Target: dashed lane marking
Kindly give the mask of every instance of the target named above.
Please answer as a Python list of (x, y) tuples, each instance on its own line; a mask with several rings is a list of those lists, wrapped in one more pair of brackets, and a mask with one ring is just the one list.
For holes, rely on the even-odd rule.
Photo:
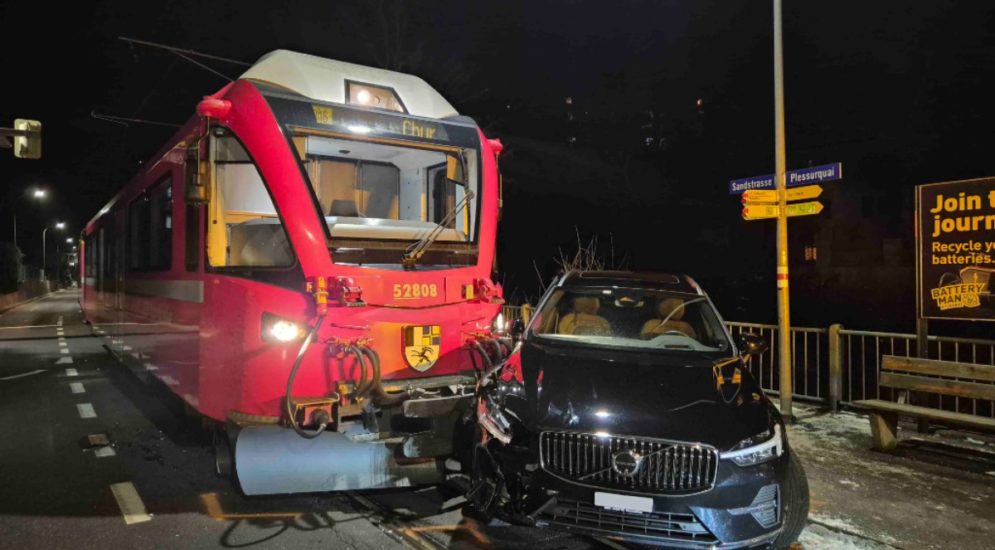
[(58, 343), (59, 347), (63, 348), (67, 347), (67, 342), (63, 341), (59, 341)]
[(57, 360), (55, 364), (73, 364), (73, 360), (72, 357), (61, 357)]
[(73, 377), (78, 376), (78, 372), (77, 369), (73, 368), (66, 368), (65, 372), (66, 376)]
[(125, 523), (129, 525), (149, 521), (153, 518), (147, 512), (145, 506), (132, 482), (113, 483), (110, 487), (116, 501), (122, 513)]
[(79, 382), (73, 382), (69, 384), (71, 393), (76, 394), (81, 394), (85, 393), (85, 388), (83, 384)]
[(116, 456), (116, 451), (115, 453), (114, 448), (108, 445), (106, 446), (99, 447), (94, 450), (94, 455), (98, 458), (104, 458)]
[(0, 377), (0, 381), (12, 380), (26, 377), (45, 372), (43, 369), (39, 369), (33, 371), (22, 373), (16, 375), (12, 375), (4, 377)]
[(63, 324), (63, 317), (61, 316), (58, 317), (57, 326), (62, 326)]
[(64, 347), (62, 348), (60, 348), (60, 353), (65, 354), (69, 354), (69, 352), (68, 348)]
[(96, 418), (97, 415), (91, 403), (80, 403), (76, 405), (77, 407), (80, 418), (85, 419)]

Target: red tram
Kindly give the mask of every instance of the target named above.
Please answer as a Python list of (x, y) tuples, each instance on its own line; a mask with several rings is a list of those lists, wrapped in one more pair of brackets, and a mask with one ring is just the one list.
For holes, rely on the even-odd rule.
[(83, 234), (82, 305), (87, 320), (130, 365), (151, 373), (200, 413), (226, 427), (230, 437), (219, 438), (219, 469), (226, 468), (225, 447), (234, 442), (235, 470), (246, 494), (304, 492), (406, 485), (438, 477), (440, 461), (451, 452), (452, 419), (472, 400), (474, 373), (501, 349), (492, 329), (502, 303), (501, 288), (491, 280), (500, 198), (497, 158), (502, 148), (426, 83), (414, 76), (280, 50), (264, 56), (238, 79), (198, 104), (195, 115), (87, 225)]

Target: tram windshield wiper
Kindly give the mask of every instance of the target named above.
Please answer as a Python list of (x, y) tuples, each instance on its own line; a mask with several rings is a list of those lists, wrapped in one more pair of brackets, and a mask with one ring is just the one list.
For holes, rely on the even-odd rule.
[(453, 209), (444, 216), (429, 233), (416, 242), (407, 247), (402, 259), (402, 265), (407, 269), (413, 269), (419, 260), (425, 253), (430, 246), (440, 237), (447, 228), (475, 197), (475, 193), (468, 189), (465, 193), (463, 199), (456, 204)]

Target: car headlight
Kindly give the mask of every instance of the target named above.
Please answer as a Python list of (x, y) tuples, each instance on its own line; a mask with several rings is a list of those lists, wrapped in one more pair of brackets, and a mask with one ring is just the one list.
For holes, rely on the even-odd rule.
[(280, 344), (290, 343), (301, 339), (305, 336), (305, 332), (300, 324), (284, 319), (272, 314), (267, 313), (263, 313), (262, 322), (262, 339), (266, 342)]
[(720, 455), (722, 459), (729, 459), (739, 466), (750, 466), (763, 463), (779, 457), (784, 453), (784, 444), (783, 435), (779, 424), (774, 424), (772, 433), (768, 430), (739, 442), (736, 446)]

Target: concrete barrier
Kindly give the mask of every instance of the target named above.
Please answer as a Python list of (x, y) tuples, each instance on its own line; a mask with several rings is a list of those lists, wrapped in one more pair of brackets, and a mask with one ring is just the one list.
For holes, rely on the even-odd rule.
[(60, 288), (57, 283), (53, 281), (42, 282), (40, 281), (25, 281), (20, 290), (14, 293), (0, 294), (0, 312), (2, 312), (22, 304), (35, 298), (43, 296)]

